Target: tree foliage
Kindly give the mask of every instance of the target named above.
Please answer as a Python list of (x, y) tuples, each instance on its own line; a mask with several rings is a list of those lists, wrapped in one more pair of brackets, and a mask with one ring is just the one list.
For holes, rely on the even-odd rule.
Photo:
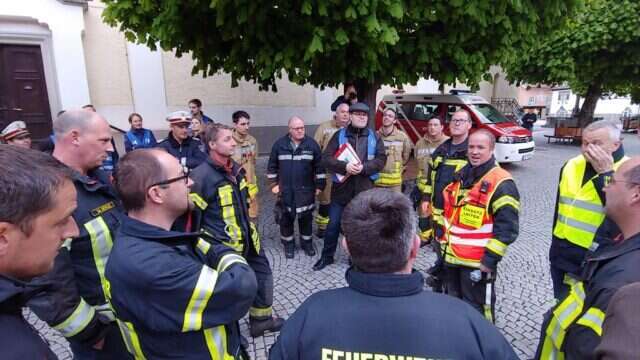
[(385, 0), (287, 0), (273, 1), (251, 0), (102, 0), (106, 5), (104, 20), (124, 32), (128, 40), (174, 51), (178, 56), (190, 52), (195, 61), (193, 72), (211, 75), (221, 71), (231, 74), (233, 86), (241, 79), (258, 83), (262, 89), (275, 89), (275, 80), (286, 74), (291, 82), (321, 86), (335, 86), (346, 81), (359, 80), (372, 84), (397, 86), (406, 83), (415, 83), (421, 78), (432, 78), (443, 84), (454, 84), (457, 80), (476, 87), (490, 65), (499, 63), (515, 54), (514, 50), (553, 28), (574, 9), (578, 0)]
[(592, 115), (595, 108), (595, 103), (602, 93), (615, 93), (619, 95), (631, 94), (635, 102), (640, 101), (640, 3), (636, 0), (589, 0), (565, 25), (543, 37), (520, 55), (504, 63), (510, 80), (532, 83), (558, 84), (568, 83), (575, 92), (586, 97), (581, 117)]

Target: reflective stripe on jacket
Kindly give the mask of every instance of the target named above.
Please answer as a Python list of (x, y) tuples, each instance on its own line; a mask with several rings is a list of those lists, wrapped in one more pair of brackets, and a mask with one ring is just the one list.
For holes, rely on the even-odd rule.
[(232, 159), (240, 165), (245, 170), (245, 177), (247, 180), (249, 195), (253, 199), (259, 191), (256, 173), (256, 162), (258, 154), (258, 144), (256, 139), (252, 136), (247, 134), (245, 137), (241, 137), (235, 130), (233, 133), (233, 137), (237, 144)]
[(382, 132), (382, 129), (377, 132), (384, 144), (387, 157), (387, 160), (384, 169), (379, 173), (379, 177), (375, 182), (376, 186), (387, 187), (392, 187), (401, 185), (404, 166), (409, 159), (410, 153), (411, 155), (412, 144), (407, 135), (402, 131), (394, 127), (393, 131), (388, 135), (385, 136)]

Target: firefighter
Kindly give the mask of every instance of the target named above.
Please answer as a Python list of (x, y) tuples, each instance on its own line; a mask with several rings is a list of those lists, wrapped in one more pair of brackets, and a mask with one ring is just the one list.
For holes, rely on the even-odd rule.
[(558, 301), (567, 294), (570, 282), (581, 274), (583, 262), (588, 253), (594, 251), (600, 246), (606, 246), (619, 234), (619, 230), (615, 224), (604, 216), (603, 206), (605, 197), (603, 189), (617, 168), (627, 159), (620, 141), (620, 131), (614, 123), (604, 120), (590, 123), (582, 132), (581, 154), (567, 161), (561, 170), (555, 209), (552, 239), (549, 254), (551, 274), (553, 284), (554, 296)]
[(257, 196), (259, 191), (256, 173), (256, 162), (258, 154), (258, 145), (257, 141), (253, 136), (249, 134), (250, 122), (250, 115), (246, 112), (241, 110), (233, 113), (232, 118), (234, 125), (233, 137), (237, 145), (231, 158), (244, 169), (248, 186), (250, 202), (249, 211), (249, 219), (257, 225), (257, 218), (259, 214), (259, 205)]
[(252, 337), (262, 336), (265, 331), (278, 332), (285, 320), (273, 316), (272, 306), (273, 300), (273, 275), (255, 224), (249, 220), (248, 207), (250, 203), (248, 183), (245, 177), (245, 171), (231, 157), (236, 147), (232, 128), (219, 124), (207, 125), (204, 136), (209, 152), (209, 158), (192, 172), (193, 185), (191, 195), (196, 206), (196, 211), (193, 222), (194, 228), (202, 231), (205, 239), (212, 242), (219, 242), (230, 247), (243, 256), (254, 271), (258, 282), (258, 291), (249, 312), (250, 332)]
[(220, 243), (211, 243), (199, 238), (198, 234), (170, 231), (173, 221), (194, 205), (189, 198), (189, 187), (194, 184), (176, 158), (158, 149), (144, 149), (127, 154), (120, 162), (115, 175), (115, 184), (128, 215), (123, 217), (106, 269), (110, 301), (130, 353), (137, 359), (149, 358), (214, 359), (240, 359), (245, 350), (241, 348), (241, 336), (238, 322), (247, 312), (256, 293), (255, 275), (242, 256)]
[[(427, 176), (432, 154), (439, 145), (450, 138), (443, 133), (444, 128), (441, 119), (436, 116), (432, 116), (427, 122), (427, 130), (424, 135), (416, 142), (415, 151), (415, 156), (418, 167), (418, 172), (416, 180), (416, 192), (421, 193), (426, 192)], [(419, 209), (419, 225), (421, 244), (423, 246), (429, 243), (432, 237), (433, 228), (431, 222), (431, 217), (426, 214), (422, 213), (422, 209)]]
[[(340, 129), (347, 126), (349, 122), (349, 105), (346, 103), (341, 103), (336, 109), (332, 119), (320, 124), (314, 135), (314, 139), (320, 146), (322, 151), (324, 151), (333, 135)], [(316, 236), (321, 239), (324, 238), (326, 228), (329, 222), (329, 208), (331, 197), (331, 173), (326, 173), (326, 184), (322, 192), (317, 196), (318, 202), (318, 211), (315, 219), (316, 227)]]
[(498, 166), (494, 157), (495, 137), (488, 131), (481, 129), (470, 135), (468, 142), (468, 157), (469, 163), (454, 175), (454, 181), (444, 188), (443, 194), (444, 206), (443, 216), (445, 231), (445, 243), (443, 247), (444, 262), (446, 267), (445, 287), (449, 295), (460, 298), (474, 307), (490, 321), (494, 323), (495, 317), (494, 309), (496, 296), (494, 288), (498, 263), (504, 256), (508, 246), (516, 240), (519, 232), (519, 195), (516, 185), (509, 173)]
[(189, 128), (191, 124), (191, 113), (184, 111), (177, 111), (167, 115), (166, 120), (169, 124), (171, 130), (166, 138), (158, 142), (157, 147), (161, 148), (178, 159), (182, 166), (193, 169), (202, 163), (206, 159), (206, 155), (202, 150), (203, 146), (200, 141), (189, 136)]
[(293, 258), (295, 250), (294, 229), (294, 220), (298, 218), (298, 226), (300, 233), (300, 243), (302, 248), (307, 256), (314, 256), (316, 252), (313, 245), (312, 232), (313, 212), (315, 205), (315, 196), (321, 192), (325, 185), (326, 175), (324, 170), (321, 166), (321, 151), (319, 145), (311, 138), (305, 135), (305, 125), (302, 118), (295, 116), (288, 121), (289, 133), (276, 141), (273, 146), (269, 159), (267, 171), (267, 178), (272, 184), (272, 192), (278, 196), (284, 207), (284, 211), (280, 220), (280, 233), (286, 258)]
[(640, 157), (634, 157), (620, 165), (603, 189), (606, 195), (605, 214), (621, 229), (621, 236), (613, 244), (599, 249), (591, 256), (587, 258), (580, 278), (568, 278), (569, 292), (546, 314), (535, 359), (595, 359), (595, 349), (599, 345), (602, 332), (602, 327), (610, 300), (617, 290), (625, 285), (640, 281), (640, 205)]
[(33, 281), (33, 286), (45, 284), (49, 287), (41, 296), (34, 297), (28, 305), (37, 315), (68, 339), (75, 358), (82, 359), (102, 358), (125, 359), (129, 356), (106, 298), (107, 286), (104, 276), (105, 267), (113, 245), (115, 233), (119, 226), (123, 210), (110, 181), (105, 172), (99, 169), (112, 147), (111, 142), (112, 137), (109, 125), (99, 113), (83, 110), (68, 110), (54, 121), (53, 126), (56, 141), (53, 156), (73, 170), (73, 180), (77, 194), (77, 207), (72, 215), (79, 228), (79, 235), (66, 241), (57, 258), (53, 271)]
[[(314, 264), (313, 269), (318, 271), (333, 263), (339, 235), (341, 228), (341, 217), (345, 206), (359, 193), (374, 187), (374, 181), (378, 178), (378, 174), (386, 162), (386, 156), (383, 143), (372, 129), (367, 128), (369, 108), (365, 103), (357, 103), (349, 107), (350, 124), (336, 132), (323, 152), (322, 164), (333, 174), (332, 178), (333, 184), (331, 192), (331, 202), (329, 210), (329, 222), (320, 259)], [(358, 158), (359, 162), (346, 162), (336, 158), (337, 151), (348, 142)], [(338, 175), (342, 176), (341, 180)]]
[(397, 120), (395, 110), (387, 106), (383, 113), (382, 126), (376, 133), (384, 143), (387, 159), (384, 169), (380, 172), (380, 176), (375, 182), (376, 187), (385, 187), (397, 192), (402, 192), (402, 187), (403, 175), (412, 150), (412, 143), (408, 136), (402, 131), (396, 127)]
[(0, 204), (0, 345), (3, 359), (57, 359), (49, 346), (23, 317), (23, 307), (27, 307), (26, 300), (45, 288), (30, 287), (27, 282), (35, 276), (42, 275), (52, 270), (55, 258), (65, 238), (78, 236), (78, 228), (71, 215), (76, 207), (76, 193), (71, 177), (71, 170), (50, 156), (36, 150), (22, 149), (14, 146), (0, 145), (0, 199), (4, 199)]
[(10, 145), (14, 145), (26, 148), (31, 148), (31, 144), (32, 144), (30, 132), (28, 130), (25, 123), (22, 121), (15, 121), (11, 123), (0, 132), (0, 140), (5, 143)]
[(512, 348), (496, 327), (486, 321), (472, 308), (458, 299), (424, 290), (422, 274), (412, 269), (419, 250), (420, 241), (415, 230), (415, 215), (408, 197), (393, 191), (376, 188), (359, 193), (347, 206), (343, 214), (343, 225), (345, 237), (341, 244), (350, 255), (354, 266), (346, 271), (347, 287), (317, 292), (307, 299), (288, 320), (270, 351), (270, 360), (290, 359), (368, 359), (372, 360), (405, 359), (518, 359)]
[(442, 286), (443, 268), (441, 248), (441, 244), (444, 240), (443, 202), (442, 192), (446, 186), (453, 182), (453, 175), (467, 164), (468, 135), (472, 125), (470, 114), (465, 110), (459, 110), (453, 113), (449, 125), (451, 138), (443, 142), (433, 153), (430, 160), (425, 184), (422, 191), (422, 197), (420, 207), (420, 213), (431, 218), (431, 224), (433, 228), (433, 237), (437, 240), (430, 242), (437, 257), (435, 264), (427, 271), (430, 275), (426, 282), (436, 291), (443, 292)]

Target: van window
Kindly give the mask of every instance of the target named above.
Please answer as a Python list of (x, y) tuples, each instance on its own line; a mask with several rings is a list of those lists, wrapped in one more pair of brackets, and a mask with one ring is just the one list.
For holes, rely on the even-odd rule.
[(448, 105), (447, 108), (446, 121), (447, 125), (450, 121), (454, 113), (459, 110), (463, 110), (464, 109), (462, 106), (456, 105)]
[(507, 118), (490, 104), (471, 104), (470, 106), (476, 113), (478, 117), (482, 123), (503, 123), (514, 122)]
[[(425, 121), (429, 120), (433, 115), (438, 115), (438, 104), (417, 103), (404, 102), (400, 104), (403, 111), (410, 120)], [(402, 119), (402, 115), (397, 116)]]

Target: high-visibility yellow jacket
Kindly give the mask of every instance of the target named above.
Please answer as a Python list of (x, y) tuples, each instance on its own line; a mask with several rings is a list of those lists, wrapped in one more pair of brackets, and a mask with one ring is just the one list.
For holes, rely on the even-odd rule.
[(425, 137), (420, 138), (416, 143), (414, 153), (417, 162), (418, 170), (416, 180), (416, 184), (421, 193), (424, 193), (427, 185), (427, 176), (429, 168), (429, 164), (431, 160), (431, 156), (434, 152), (436, 148), (450, 138), (443, 135), (440, 139), (433, 141)]
[(408, 136), (402, 131), (394, 127), (391, 133), (387, 135), (383, 134), (382, 128), (377, 133), (384, 144), (387, 157), (387, 160), (384, 169), (379, 173), (379, 177), (375, 182), (376, 186), (387, 187), (392, 187), (402, 185), (402, 176), (405, 164), (408, 162), (412, 148), (412, 143)]

